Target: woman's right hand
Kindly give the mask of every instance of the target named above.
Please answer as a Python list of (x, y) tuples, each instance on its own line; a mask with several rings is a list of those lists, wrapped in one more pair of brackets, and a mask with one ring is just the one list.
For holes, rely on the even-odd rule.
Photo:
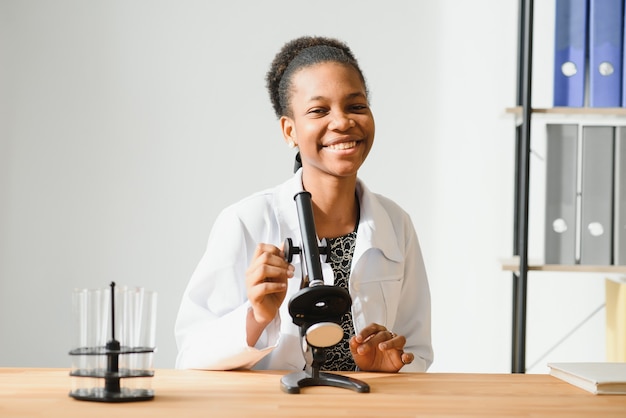
[[(247, 324), (260, 329), (257, 337), (252, 339), (256, 341), (264, 329), (275, 317), (286, 296), (287, 282), (294, 274), (294, 267), (286, 261), (282, 250), (274, 245), (261, 243), (257, 247), (249, 267), (246, 272), (246, 281), (247, 295), (252, 307), (252, 318), (256, 324)], [(248, 340), (252, 336), (249, 327)]]

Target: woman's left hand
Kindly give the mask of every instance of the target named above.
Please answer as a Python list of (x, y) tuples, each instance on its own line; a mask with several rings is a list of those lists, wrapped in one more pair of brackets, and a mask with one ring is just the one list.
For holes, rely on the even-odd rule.
[(401, 335), (397, 335), (383, 326), (375, 323), (372, 323), (364, 328), (361, 332), (350, 339), (350, 348), (355, 362), (359, 369), (363, 371), (388, 372), (398, 372), (404, 365), (409, 364), (414, 360), (414, 354), (402, 351), (406, 342), (406, 338)]

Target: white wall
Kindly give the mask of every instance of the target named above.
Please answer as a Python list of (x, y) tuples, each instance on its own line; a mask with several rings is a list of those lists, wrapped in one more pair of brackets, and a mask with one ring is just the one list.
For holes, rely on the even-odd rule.
[[(222, 207), (254, 191), (280, 182), (291, 174), (292, 155), (283, 142), (264, 88), (264, 75), (275, 52), (285, 41), (303, 34), (332, 35), (348, 41), (359, 59), (370, 84), (377, 127), (376, 144), (360, 175), (372, 189), (394, 198), (410, 212), (421, 240), (431, 284), (433, 308), (434, 371), (510, 372), (511, 276), (500, 269), (499, 259), (512, 254), (514, 122), (503, 110), (515, 103), (518, 5), (516, 0), (395, 0), (321, 0), (313, 3), (284, 0), (248, 1), (162, 1), (0, 0), (0, 366), (69, 366), (71, 294), (72, 288), (106, 287), (110, 281), (149, 288), (159, 293), (156, 367), (173, 367), (176, 350), (172, 329), (183, 288), (202, 253), (213, 221)], [(545, 280), (530, 279), (528, 364), (551, 346), (556, 333), (567, 332), (570, 317), (579, 316), (580, 299), (599, 299), (597, 280), (577, 281), (574, 299), (560, 304), (560, 315), (552, 316), (554, 293), (570, 287), (570, 278), (545, 292)], [(577, 337), (587, 343), (562, 343), (564, 357), (594, 359), (603, 354), (603, 321), (597, 321)], [(539, 41), (549, 51), (552, 31), (549, 20)], [(545, 360), (534, 370), (543, 371)]]

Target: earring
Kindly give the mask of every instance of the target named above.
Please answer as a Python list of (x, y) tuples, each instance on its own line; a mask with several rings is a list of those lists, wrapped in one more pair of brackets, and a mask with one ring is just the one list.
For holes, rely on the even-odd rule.
[(290, 139), (288, 142), (289, 149), (290, 147), (291, 149), (295, 148), (297, 144), (292, 140)]

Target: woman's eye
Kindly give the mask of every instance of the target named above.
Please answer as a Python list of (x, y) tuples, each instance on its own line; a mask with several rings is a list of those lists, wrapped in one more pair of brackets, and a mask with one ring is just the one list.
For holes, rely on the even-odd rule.
[(363, 104), (359, 104), (355, 105), (352, 105), (351, 107), (352, 111), (359, 112), (367, 109), (367, 106)]

